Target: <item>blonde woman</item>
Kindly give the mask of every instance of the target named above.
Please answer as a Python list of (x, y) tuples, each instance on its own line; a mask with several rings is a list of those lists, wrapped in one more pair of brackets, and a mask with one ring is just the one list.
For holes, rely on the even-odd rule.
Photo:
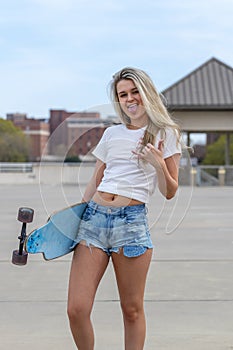
[(90, 317), (97, 288), (111, 258), (114, 268), (124, 321), (125, 350), (142, 350), (145, 342), (146, 326), (143, 302), (146, 279), (152, 255), (153, 246), (149, 232), (146, 206), (157, 185), (161, 193), (168, 199), (174, 197), (178, 187), (178, 175), (181, 150), (179, 127), (171, 118), (151, 79), (144, 71), (133, 68), (125, 68), (114, 75), (111, 85), (111, 96), (115, 109), (121, 119), (122, 124), (107, 128), (93, 153), (96, 158), (96, 164), (94, 173), (84, 193), (83, 200), (88, 204), (83, 216), (78, 235), (71, 268), (68, 301), (68, 313), (71, 329), (76, 346), (80, 350), (94, 350), (94, 333)]

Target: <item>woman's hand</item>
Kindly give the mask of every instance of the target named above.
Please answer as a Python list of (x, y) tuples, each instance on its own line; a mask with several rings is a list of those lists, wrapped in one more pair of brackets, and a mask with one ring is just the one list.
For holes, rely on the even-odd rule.
[(140, 151), (132, 151), (132, 153), (138, 156), (138, 158), (146, 161), (152, 165), (156, 168), (160, 167), (162, 162), (163, 162), (164, 141), (165, 140), (160, 140), (158, 144), (158, 148), (156, 149), (153, 145), (149, 143)]

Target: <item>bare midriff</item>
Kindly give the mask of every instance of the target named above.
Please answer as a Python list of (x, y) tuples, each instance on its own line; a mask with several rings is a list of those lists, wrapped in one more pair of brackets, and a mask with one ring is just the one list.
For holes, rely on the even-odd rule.
[(114, 206), (118, 207), (123, 206), (130, 206), (134, 205), (143, 204), (143, 202), (133, 199), (123, 196), (106, 192), (97, 191), (94, 195), (92, 199), (95, 202), (100, 205), (107, 206)]

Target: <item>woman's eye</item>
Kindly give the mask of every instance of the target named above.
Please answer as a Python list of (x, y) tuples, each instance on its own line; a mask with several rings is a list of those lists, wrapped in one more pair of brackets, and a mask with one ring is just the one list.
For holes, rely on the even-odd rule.
[(127, 94), (122, 94), (118, 97), (123, 98), (127, 96)]

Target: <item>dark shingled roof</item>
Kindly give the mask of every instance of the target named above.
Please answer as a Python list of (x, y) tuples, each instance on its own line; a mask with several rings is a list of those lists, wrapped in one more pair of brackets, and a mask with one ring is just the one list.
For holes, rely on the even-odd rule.
[(195, 109), (212, 110), (229, 110), (233, 109), (233, 68), (215, 58), (211, 58), (211, 59), (174, 84), (169, 87), (162, 92), (166, 99), (169, 109), (190, 109), (197, 110)]

